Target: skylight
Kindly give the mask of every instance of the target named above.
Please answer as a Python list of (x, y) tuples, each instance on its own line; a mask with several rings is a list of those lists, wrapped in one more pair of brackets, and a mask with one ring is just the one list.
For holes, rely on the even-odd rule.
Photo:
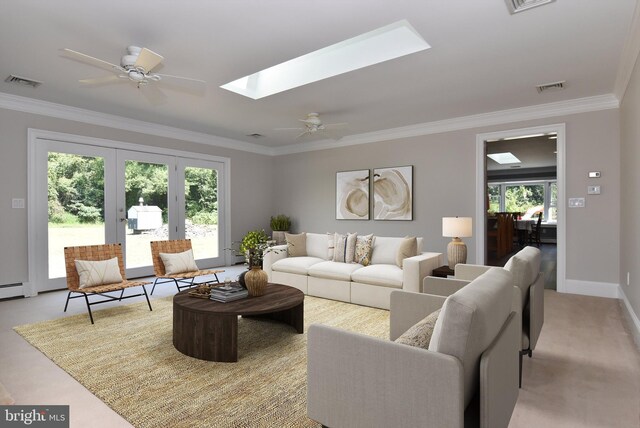
[(505, 153), (501, 153), (487, 154), (488, 157), (497, 162), (500, 164), (508, 164), (521, 163), (521, 161), (514, 155), (510, 152), (503, 152)]
[(258, 99), (304, 85), (338, 75), (431, 48), (411, 25), (405, 19), (394, 23), (343, 41), (241, 78), (220, 87), (254, 99)]

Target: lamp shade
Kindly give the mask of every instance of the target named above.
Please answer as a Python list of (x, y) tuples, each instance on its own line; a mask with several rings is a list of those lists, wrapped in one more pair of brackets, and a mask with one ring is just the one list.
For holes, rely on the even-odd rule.
[(442, 222), (442, 233), (443, 237), (472, 237), (472, 217), (443, 217)]

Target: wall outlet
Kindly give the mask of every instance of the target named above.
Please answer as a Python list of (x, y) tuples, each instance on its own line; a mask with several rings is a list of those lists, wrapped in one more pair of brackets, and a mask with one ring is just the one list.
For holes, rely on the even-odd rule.
[(569, 208), (581, 208), (585, 207), (585, 198), (569, 198)]
[(595, 186), (588, 186), (587, 193), (590, 195), (599, 195), (601, 192), (601, 186), (597, 185), (593, 185)]
[(13, 198), (12, 201), (12, 208), (15, 209), (24, 209), (25, 207), (25, 199), (19, 198)]

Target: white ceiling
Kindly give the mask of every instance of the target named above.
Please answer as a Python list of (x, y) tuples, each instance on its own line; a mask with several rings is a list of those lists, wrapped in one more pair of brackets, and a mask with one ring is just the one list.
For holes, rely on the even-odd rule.
[[(0, 92), (8, 93), (254, 143), (270, 148), (310, 141), (304, 138), (296, 140), (297, 131), (274, 131), (278, 127), (296, 127), (308, 112), (318, 112), (326, 123), (349, 122), (339, 132), (342, 136), (353, 135), (471, 115), (613, 93), (623, 45), (629, 33), (636, 0), (561, 0), (514, 15), (509, 14), (504, 0), (324, 0), (250, 0), (226, 1), (192, 0), (87, 1), (68, 0), (3, 0), (0, 15)], [(432, 47), (428, 50), (253, 101), (218, 87), (226, 82), (402, 19), (407, 19)], [(148, 48), (166, 57), (160, 72), (208, 81), (203, 96), (167, 89), (168, 102), (152, 106), (133, 85), (125, 84), (82, 88), (77, 79), (109, 75), (107, 71), (64, 58), (58, 50), (67, 47), (117, 64), (129, 44)], [(9, 73), (45, 82), (35, 89), (3, 82)], [(536, 84), (567, 80), (565, 90), (538, 94)], [(259, 140), (245, 135), (254, 133), (264, 134)]]

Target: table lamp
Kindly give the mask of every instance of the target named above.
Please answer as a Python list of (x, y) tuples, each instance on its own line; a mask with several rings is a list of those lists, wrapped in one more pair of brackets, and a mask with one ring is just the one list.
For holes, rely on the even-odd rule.
[(448, 244), (447, 248), (448, 264), (450, 269), (454, 269), (455, 265), (459, 263), (466, 263), (467, 253), (467, 248), (465, 243), (459, 238), (472, 236), (472, 217), (443, 217), (442, 222), (442, 231), (443, 237), (453, 237), (452, 241)]

